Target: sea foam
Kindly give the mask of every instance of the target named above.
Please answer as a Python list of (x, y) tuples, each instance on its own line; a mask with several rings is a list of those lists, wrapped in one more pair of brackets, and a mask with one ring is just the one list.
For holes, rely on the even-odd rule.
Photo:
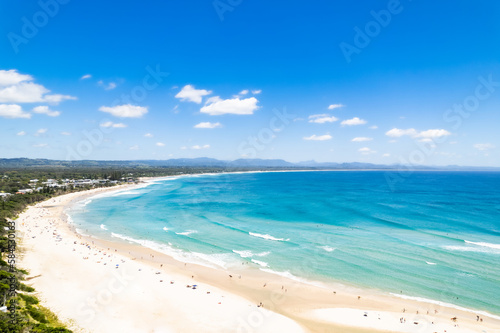
[(271, 253), (268, 251), (258, 253), (254, 253), (250, 250), (232, 250), (232, 252), (237, 254), (241, 256), (239, 257), (246, 258), (250, 258), (255, 256), (260, 257), (264, 257)]
[(418, 297), (404, 295), (392, 293), (389, 293), (393, 296), (404, 299), (410, 300), (427, 303), (433, 304), (445, 307), (453, 308), (458, 310), (467, 312), (475, 314), (479, 314), (485, 316), (499, 320), (500, 320), (500, 316), (494, 315), (489, 313), (485, 311), (478, 311), (471, 309), (459, 306), (449, 303)]
[(117, 196), (128, 195), (136, 195), (141, 194), (141, 192), (135, 191), (125, 191), (121, 192), (118, 192), (112, 195), (113, 197)]
[(328, 246), (324, 245), (326, 246), (320, 246), (318, 247), (328, 252), (332, 252), (336, 249), (335, 248)]
[(117, 238), (127, 241), (131, 243), (135, 243), (151, 249), (158, 252), (163, 253), (173, 258), (178, 261), (188, 263), (196, 264), (212, 268), (227, 268), (233, 264), (236, 265), (236, 262), (231, 258), (231, 254), (227, 253), (211, 254), (207, 254), (195, 252), (187, 252), (172, 247), (169, 242), (169, 245), (147, 240), (141, 240), (115, 233), (111, 233), (111, 236)]
[(251, 259), (252, 262), (260, 266), (265, 267), (269, 267), (268, 263), (261, 261), (253, 259)]
[(483, 242), (475, 242), (464, 240), (465, 243), (470, 244), (476, 245), (478, 246), (490, 248), (500, 250), (500, 244), (495, 244)]
[(483, 253), (500, 253), (500, 251), (496, 248), (480, 246), (481, 247), (467, 246), (461, 246), (447, 245), (441, 247), (445, 249), (452, 251), (472, 252)]
[(198, 233), (198, 231), (196, 230), (188, 230), (184, 232), (176, 232), (177, 235), (181, 235), (186, 236), (194, 233)]
[(298, 277), (294, 275), (288, 271), (278, 272), (280, 271), (275, 271), (271, 269), (267, 268), (260, 268), (260, 270), (265, 272), (283, 277), (288, 279), (297, 281), (306, 284), (322, 288), (326, 288), (327, 287), (323, 284), (319, 282), (312, 281)]
[(289, 241), (289, 239), (280, 238), (276, 238), (268, 234), (261, 234), (249, 232), (249, 235), (256, 237), (265, 239), (269, 240), (278, 241)]
[(248, 250), (244, 250), (240, 251), (236, 250), (232, 250), (234, 254), (235, 253), (239, 255), (241, 256), (239, 257), (246, 258), (253, 257), (254, 253), (253, 255), (252, 251)]

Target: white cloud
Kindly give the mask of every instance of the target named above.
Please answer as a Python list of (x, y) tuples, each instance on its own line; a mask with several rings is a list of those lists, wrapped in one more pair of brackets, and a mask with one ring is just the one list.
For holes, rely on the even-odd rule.
[(100, 124), (101, 127), (108, 128), (125, 128), (128, 126), (122, 123), (114, 123), (110, 121), (108, 121)]
[(62, 135), (69, 136), (72, 134), (69, 132), (61, 132), (60, 134)]
[(32, 103), (36, 102), (40, 102), (44, 101), (43, 95), (49, 92), (49, 90), (42, 86), (38, 84), (31, 82), (20, 82), (20, 83), (2, 88), (0, 88), (0, 102)]
[(187, 146), (182, 146), (178, 149), (184, 150), (191, 149), (195, 150), (208, 149), (210, 148), (210, 145), (206, 144), (207, 145), (194, 145), (188, 148)]
[(373, 139), (374, 138), (364, 137), (356, 137), (351, 140), (353, 142), (361, 142), (372, 141)]
[(38, 106), (34, 108), (33, 107), (33, 112), (39, 114), (44, 114), (51, 117), (56, 117), (60, 115), (61, 113), (60, 111), (56, 111), (50, 110), (48, 106)]
[(332, 136), (328, 134), (324, 135), (319, 135), (321, 136), (316, 135), (312, 135), (308, 137), (303, 137), (304, 141), (305, 140), (311, 141), (309, 140), (316, 141), (323, 141), (332, 139)]
[(359, 118), (358, 117), (354, 117), (354, 118), (342, 121), (341, 124), (343, 126), (345, 126), (362, 125), (367, 123), (367, 121)]
[(0, 90), (0, 102), (28, 103), (43, 102), (47, 102), (56, 104), (64, 100), (76, 99), (77, 98), (68, 95), (64, 95), (56, 94), (50, 95), (46, 94), (50, 91), (41, 85), (30, 82), (22, 82), (18, 84), (6, 87)]
[(338, 120), (338, 118), (331, 116), (327, 114), (315, 114), (317, 115), (313, 115), (309, 116), (309, 122), (312, 123), (320, 123), (318, 124), (329, 123), (334, 122)]
[(108, 90), (112, 90), (116, 88), (117, 86), (118, 85), (114, 82), (111, 82), (103, 89)]
[(388, 153), (386, 153), (381, 156), (385, 157), (390, 157), (390, 154)]
[(99, 108), (99, 111), (110, 113), (114, 116), (124, 118), (139, 118), (148, 113), (148, 108), (146, 107), (137, 106), (129, 104), (124, 104), (126, 105), (121, 105), (110, 107), (103, 106)]
[(249, 92), (249, 90), (247, 89), (243, 90), (238, 94), (241, 95), (247, 95)]
[(80, 80), (84, 80), (89, 79), (93, 76), (89, 74), (86, 74), (84, 75), (80, 78)]
[(26, 132), (25, 131), (21, 131), (16, 134), (18, 136), (22, 136), (26, 135)]
[(344, 105), (340, 104), (332, 104), (328, 106), (328, 109), (331, 110), (338, 108), (344, 107)]
[(149, 133), (147, 133), (143, 136), (145, 137), (152, 138), (153, 136), (153, 134)]
[(490, 150), (495, 148), (495, 146), (493, 144), (489, 143), (483, 143), (481, 144), (475, 144), (474, 147), (475, 148), (481, 151), (485, 151)]
[(372, 125), (374, 126), (370, 126), (369, 128), (374, 130), (379, 128), (378, 127), (377, 125)]
[(101, 79), (99, 82), (98, 80), (98, 85), (102, 87), (106, 90), (112, 90), (116, 88), (117, 86), (118, 85), (114, 82), (111, 82), (107, 84), (105, 84)]
[(452, 134), (451, 133), (443, 129), (428, 129), (430, 130), (423, 131), (417, 134), (416, 137), (425, 138), (436, 138), (444, 136), (448, 136)]
[(401, 137), (406, 135), (411, 136), (415, 136), (418, 134), (416, 130), (412, 128), (408, 129), (403, 129), (393, 128), (385, 133), (386, 136), (393, 137)]
[(393, 128), (385, 133), (385, 135), (391, 137), (395, 137), (410, 136), (416, 138), (421, 138), (420, 142), (431, 142), (433, 138), (437, 138), (451, 135), (451, 133), (443, 129), (431, 129), (419, 132), (413, 128), (407, 129), (403, 129)]
[(202, 149), (206, 149), (210, 148), (210, 145), (207, 144), (202, 146), (198, 145), (195, 145), (191, 147), (191, 149), (198, 150)]
[(204, 106), (200, 110), (201, 113), (205, 113), (211, 115), (235, 114), (238, 115), (250, 115), (260, 107), (257, 106), (258, 100), (254, 97), (244, 99), (236, 98), (223, 100), (218, 96), (214, 96), (216, 97), (209, 98)]
[(38, 130), (37, 131), (34, 135), (37, 136), (39, 136), (44, 134), (49, 130), (46, 128), (42, 128)]
[(159, 142), (158, 143), (157, 141), (156, 146), (160, 147), (164, 147), (165, 145), (165, 143)]
[(0, 104), (0, 117), (9, 118), (9, 119), (20, 118), (30, 119), (32, 115), (22, 110), (21, 106), (20, 106), (16, 104)]
[(56, 94), (52, 94), (54, 95), (45, 95), (43, 101), (46, 102), (53, 104), (57, 104), (64, 100), (76, 100), (77, 98), (72, 96), (66, 95)]
[(138, 145), (134, 145), (130, 147), (129, 150), (139, 150), (139, 146)]
[(256, 95), (261, 93), (263, 91), (260, 89), (256, 90), (252, 90), (252, 94)]
[(376, 151), (374, 151), (367, 147), (364, 147), (357, 150), (362, 153), (364, 155), (366, 155), (376, 153)]
[(48, 147), (48, 144), (46, 143), (42, 143), (38, 144), (34, 144), (33, 147), (37, 148), (41, 148)]
[(47, 102), (56, 104), (64, 100), (75, 99), (77, 98), (75, 97), (67, 95), (55, 94), (50, 95), (50, 90), (39, 84), (34, 83), (34, 78), (29, 75), (20, 74), (15, 70), (0, 70), (0, 102), (7, 103), (24, 103)]
[(175, 95), (175, 97), (181, 99), (181, 101), (190, 101), (199, 104), (202, 102), (202, 97), (212, 93), (212, 91), (210, 91), (202, 89), (195, 89), (195, 87), (191, 85), (187, 85), (182, 88), (180, 92)]
[(195, 128), (212, 129), (222, 127), (221, 123), (217, 122), (216, 123), (206, 122), (202, 122), (198, 124), (193, 127)]
[(9, 70), (0, 70), (0, 86), (8, 86), (17, 84), (24, 81), (30, 81), (34, 80), (32, 76), (23, 74), (19, 74), (16, 69), (13, 69)]

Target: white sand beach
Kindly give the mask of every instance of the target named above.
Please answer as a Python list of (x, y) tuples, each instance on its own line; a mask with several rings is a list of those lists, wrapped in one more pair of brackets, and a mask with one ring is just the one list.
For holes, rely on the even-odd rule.
[(500, 332), (500, 320), (479, 314), (482, 321), (477, 321), (477, 314), (439, 305), (399, 298), (381, 292), (365, 290), (333, 283), (326, 287), (315, 286), (253, 269), (245, 268), (229, 271), (179, 262), (166, 255), (138, 245), (119, 241), (111, 242), (78, 235), (67, 222), (64, 208), (73, 202), (107, 191), (116, 191), (118, 187), (75, 193), (57, 197), (31, 207), (18, 218), (17, 225), (21, 251), (18, 267), (27, 269), (30, 274), (28, 284), (34, 286), (44, 305), (51, 309), (75, 332), (308, 332), (486, 332)]

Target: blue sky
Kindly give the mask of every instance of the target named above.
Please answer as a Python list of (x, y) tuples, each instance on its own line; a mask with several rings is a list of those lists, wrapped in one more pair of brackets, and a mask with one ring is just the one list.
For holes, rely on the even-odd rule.
[(221, 159), (254, 158), (279, 158), (295, 162), (308, 160), (339, 162), (403, 163), (407, 164), (500, 166), (500, 9), (500, 3), (493, 1), (332, 1), (250, 1), (240, 0), (143, 2), (43, 0), (19, 2), (1, 1), (0, 62), (0, 156), (61, 159), (161, 159), (208, 156)]

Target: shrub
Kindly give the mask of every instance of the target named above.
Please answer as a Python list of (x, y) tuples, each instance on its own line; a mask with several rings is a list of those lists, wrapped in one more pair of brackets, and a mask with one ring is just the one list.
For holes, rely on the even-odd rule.
[(24, 300), (27, 305), (35, 305), (39, 303), (39, 301), (38, 299), (34, 297), (29, 295), (19, 294), (20, 298)]

